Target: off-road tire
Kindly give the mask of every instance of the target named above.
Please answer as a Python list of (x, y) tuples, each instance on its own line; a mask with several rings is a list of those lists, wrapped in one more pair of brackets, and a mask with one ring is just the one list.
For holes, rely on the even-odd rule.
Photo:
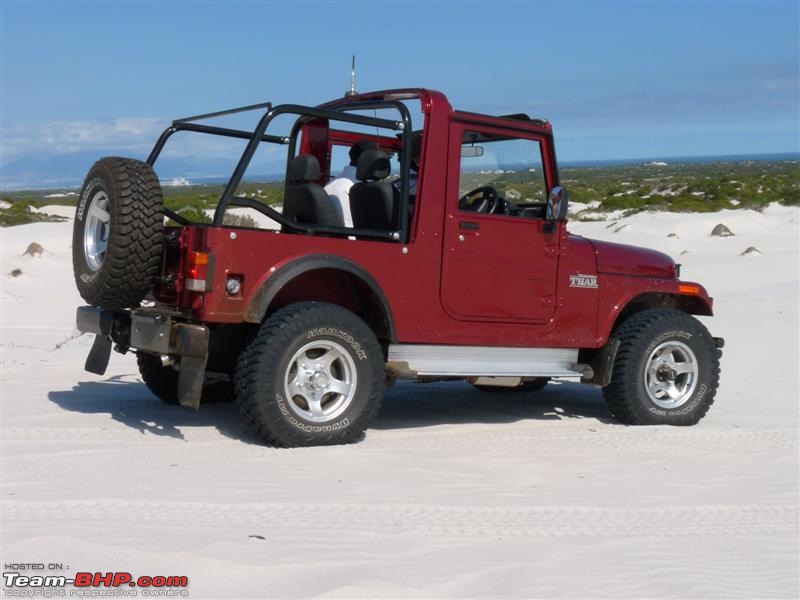
[[(76, 211), (73, 230), (73, 266), (75, 281), (81, 296), (90, 304), (109, 310), (117, 310), (138, 306), (151, 287), (159, 271), (163, 242), (164, 207), (160, 183), (151, 166), (138, 160), (115, 157), (106, 157), (97, 161), (89, 171), (83, 186)], [(100, 265), (91, 267), (84, 242), (91, 205), (102, 191), (107, 197), (107, 212), (110, 216), (105, 254)]]
[(504, 392), (529, 393), (539, 391), (545, 388), (545, 387), (551, 379), (548, 377), (538, 377), (532, 380), (524, 381), (518, 386), (514, 387), (493, 386), (487, 385), (471, 384), (478, 390), (484, 392)]
[[(157, 397), (166, 404), (179, 405), (178, 390), (178, 381), (179, 373), (170, 366), (163, 366), (159, 357), (143, 353), (138, 353), (137, 358), (138, 368), (143, 381), (148, 389)], [(201, 398), (201, 404), (230, 402), (234, 401), (235, 394), (232, 382), (227, 380), (209, 380), (203, 386)]]
[[(385, 362), (383, 352), (373, 332), (358, 316), (338, 306), (319, 302), (303, 302), (290, 305), (277, 311), (267, 318), (239, 356), (234, 376), (237, 404), (257, 436), (268, 445), (284, 447), (342, 444), (358, 441), (379, 409), (383, 397), (385, 378)], [(357, 376), (354, 395), (343, 412), (330, 421), (323, 422), (308, 420), (297, 414), (286, 396), (285, 382), (291, 366), (292, 357), (311, 342), (332, 342), (340, 346), (353, 362)]]
[[(713, 403), (718, 386), (720, 371), (719, 360), (720, 352), (705, 326), (692, 316), (680, 311), (664, 309), (650, 309), (638, 313), (625, 320), (612, 334), (620, 343), (615, 359), (610, 383), (602, 391), (612, 416), (623, 423), (634, 425), (672, 425), (683, 426), (695, 424), (704, 417)], [(685, 344), (695, 355), (698, 367), (697, 382), (693, 392), (683, 404), (675, 408), (664, 408), (656, 404), (650, 397), (646, 389), (644, 373), (650, 355), (662, 343), (675, 341)]]

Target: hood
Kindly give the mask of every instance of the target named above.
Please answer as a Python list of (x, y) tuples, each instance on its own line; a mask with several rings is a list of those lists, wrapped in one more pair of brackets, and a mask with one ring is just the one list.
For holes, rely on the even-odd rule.
[(653, 277), (675, 279), (677, 274), (675, 262), (666, 254), (650, 249), (629, 245), (601, 241), (591, 240), (597, 256), (597, 265), (598, 273), (621, 274), (648, 277)]

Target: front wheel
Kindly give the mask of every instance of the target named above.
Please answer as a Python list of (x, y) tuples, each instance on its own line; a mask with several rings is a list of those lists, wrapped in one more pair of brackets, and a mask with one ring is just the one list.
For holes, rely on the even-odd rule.
[(370, 421), (378, 411), (383, 396), (385, 373), (383, 352), (372, 331), (358, 316), (338, 306), (316, 302), (306, 302), (290, 305), (277, 311), (267, 319), (239, 357), (234, 377), (237, 403), (258, 436), (268, 444), (289, 447), (351, 443), (361, 438)]
[(625, 321), (612, 335), (620, 341), (610, 383), (602, 390), (612, 415), (623, 423), (647, 425), (693, 425), (703, 418), (713, 403), (719, 380), (719, 353), (714, 340), (701, 322), (687, 314), (679, 311), (663, 309), (650, 309), (636, 314)]

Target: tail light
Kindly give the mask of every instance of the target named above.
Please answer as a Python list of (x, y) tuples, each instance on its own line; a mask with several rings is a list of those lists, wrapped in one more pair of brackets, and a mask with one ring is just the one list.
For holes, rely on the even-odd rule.
[(204, 292), (208, 290), (209, 269), (210, 257), (209, 253), (205, 252), (190, 252), (188, 256), (186, 277), (185, 282), (185, 289), (196, 292)]

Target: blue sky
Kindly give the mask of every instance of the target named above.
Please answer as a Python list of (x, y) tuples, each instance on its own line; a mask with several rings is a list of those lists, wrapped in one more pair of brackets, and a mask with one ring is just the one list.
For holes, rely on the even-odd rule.
[[(16, 2), (2, 1), (2, 164), (5, 185), (39, 176), (37, 169), (80, 169), (92, 157), (114, 152), (141, 157), (170, 118), (265, 100), (314, 104), (340, 95), (349, 83), (349, 59), (354, 50), (358, 57), (359, 90), (421, 85), (445, 91), (456, 108), (492, 113), (526, 112), (552, 120), (562, 161), (800, 151), (800, 11), (798, 2), (425, 2), (421, 3), (99, 2)], [(222, 155), (228, 149), (211, 145), (192, 149)]]

